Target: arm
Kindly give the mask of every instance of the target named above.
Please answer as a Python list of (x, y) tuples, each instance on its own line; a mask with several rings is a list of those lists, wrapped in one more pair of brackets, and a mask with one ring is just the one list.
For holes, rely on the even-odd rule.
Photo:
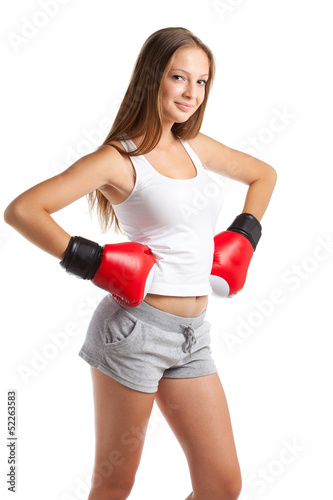
[(263, 216), (270, 200), (276, 181), (276, 172), (271, 166), (249, 155), (230, 148), (206, 136), (199, 134), (197, 144), (206, 168), (230, 178), (244, 183), (249, 186), (242, 214), (238, 216), (227, 230), (216, 235), (214, 239), (214, 257), (210, 280), (212, 288), (214, 294), (225, 297), (231, 297), (243, 288), (249, 265), (261, 235), (261, 225), (259, 221)]
[(6, 209), (4, 215), (5, 221), (35, 245), (59, 259), (62, 259), (70, 239), (70, 235), (53, 220), (51, 214), (65, 207), (94, 190), (109, 184), (119, 189), (124, 188), (124, 177), (130, 187), (130, 179), (126, 172), (121, 155), (113, 148), (109, 146), (104, 146), (98, 150), (81, 158), (65, 171), (58, 175), (40, 183), (24, 192), (14, 199)]
[(97, 286), (110, 292), (116, 300), (129, 306), (134, 307), (142, 301), (148, 290), (153, 277), (155, 260), (149, 248), (139, 243), (129, 242), (100, 246), (94, 242), (78, 236), (72, 237), (54, 221), (50, 215), (96, 189), (107, 190), (109, 199), (113, 202), (126, 197), (134, 187), (134, 173), (124, 158), (115, 149), (105, 145), (95, 152), (85, 156), (76, 162), (64, 172), (33, 187), (16, 198), (5, 210), (5, 221), (11, 225), (26, 238), (37, 246), (61, 260), (60, 264), (69, 273), (81, 278), (90, 280)]
[(203, 134), (198, 134), (195, 147), (200, 155), (207, 169), (232, 179), (246, 184), (249, 186), (245, 202), (243, 209), (243, 213), (250, 213), (260, 221), (265, 213), (273, 192), (277, 179), (277, 175), (274, 168), (262, 161), (247, 154), (228, 147), (217, 141)]

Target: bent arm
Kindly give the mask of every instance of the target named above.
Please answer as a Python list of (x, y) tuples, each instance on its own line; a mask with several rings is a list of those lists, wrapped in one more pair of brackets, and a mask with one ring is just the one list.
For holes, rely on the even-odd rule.
[(260, 221), (262, 218), (267, 208), (269, 203), (276, 183), (277, 177), (275, 170), (273, 172), (269, 172), (266, 168), (264, 173), (258, 177), (258, 179), (250, 183), (247, 193), (242, 213), (249, 213), (253, 215)]
[(98, 150), (81, 158), (65, 171), (58, 175), (40, 183), (21, 194), (10, 203), (4, 213), (5, 222), (9, 224), (23, 236), (35, 245), (57, 258), (62, 260), (71, 236), (55, 222), (51, 215), (89, 193), (107, 184), (113, 183), (117, 186), (117, 179), (121, 174), (119, 167), (120, 154), (113, 148), (105, 146)]
[(43, 192), (51, 190), (59, 182), (56, 178), (43, 182), (23, 193), (11, 202), (4, 212), (4, 220), (29, 241), (43, 250), (56, 257), (62, 259), (70, 239), (70, 235), (56, 223), (44, 205), (37, 197)]
[(228, 147), (217, 141), (203, 134), (199, 134), (198, 139), (198, 143), (207, 168), (208, 169), (232, 179), (246, 184), (249, 186), (243, 209), (243, 213), (250, 213), (260, 221), (265, 213), (273, 192), (277, 178), (277, 174), (274, 168), (262, 161), (252, 156)]

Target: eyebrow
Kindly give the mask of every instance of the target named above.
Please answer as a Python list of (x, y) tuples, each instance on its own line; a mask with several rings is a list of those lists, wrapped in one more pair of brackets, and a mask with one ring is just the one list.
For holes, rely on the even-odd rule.
[[(190, 73), (183, 69), (171, 68), (171, 71), (180, 71), (184, 72), (189, 75), (190, 75)], [(202, 76), (210, 76), (207, 74), (201, 74), (203, 75), (199, 75)]]

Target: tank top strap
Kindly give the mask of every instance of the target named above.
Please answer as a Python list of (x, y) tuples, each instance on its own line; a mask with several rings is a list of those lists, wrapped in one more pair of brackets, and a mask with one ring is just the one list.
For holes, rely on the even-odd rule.
[[(140, 175), (147, 176), (149, 171), (152, 170), (156, 175), (156, 172), (153, 168), (147, 169), (147, 164), (150, 165), (142, 154), (138, 156), (131, 156), (130, 158), (135, 169)], [(204, 171), (204, 167), (199, 157), (192, 148), (187, 141), (179, 137), (178, 138), (183, 146), (194, 164), (196, 168), (198, 173)], [(123, 137), (120, 141), (123, 146), (127, 152), (135, 151), (136, 146), (132, 140), (127, 137)]]
[(126, 151), (129, 152), (133, 151), (134, 149), (134, 144), (129, 139), (123, 138), (125, 139), (120, 140), (120, 142), (123, 146)]
[[(140, 156), (130, 156), (130, 159), (138, 175), (139, 172), (140, 174), (141, 175), (145, 174), (142, 170), (144, 163), (144, 161), (142, 161), (142, 155), (138, 155)], [(128, 153), (135, 150), (136, 146), (132, 140), (128, 138), (124, 138), (120, 140), (120, 142)]]
[[(184, 147), (195, 165), (198, 168), (204, 168), (200, 159), (192, 148), (187, 141), (179, 137), (178, 137)], [(125, 137), (121, 140), (120, 141), (121, 143), (127, 152), (131, 152), (132, 151), (136, 148), (135, 145), (131, 139)], [(134, 158), (136, 157), (131, 157)]]
[(182, 139), (179, 137), (180, 140), (187, 152), (197, 169), (198, 171), (202, 169), (204, 169), (203, 165), (200, 159), (192, 148), (186, 140)]
[[(145, 159), (142, 155), (136, 156), (131, 156), (130, 154), (129, 158), (135, 171), (136, 176), (135, 191), (140, 190), (146, 183), (147, 185), (147, 180), (152, 174), (148, 168), (147, 170), (147, 165)], [(136, 149), (136, 146), (132, 140), (127, 137), (123, 137), (119, 142), (121, 143), (126, 151), (130, 153)]]

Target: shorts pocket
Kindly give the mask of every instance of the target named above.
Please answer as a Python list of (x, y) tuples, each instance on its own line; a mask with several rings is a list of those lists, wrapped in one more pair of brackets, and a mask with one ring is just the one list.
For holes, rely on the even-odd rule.
[(113, 349), (128, 343), (135, 338), (139, 330), (140, 322), (133, 316), (128, 313), (123, 309), (118, 309), (112, 316), (107, 323), (104, 336), (104, 349)]

